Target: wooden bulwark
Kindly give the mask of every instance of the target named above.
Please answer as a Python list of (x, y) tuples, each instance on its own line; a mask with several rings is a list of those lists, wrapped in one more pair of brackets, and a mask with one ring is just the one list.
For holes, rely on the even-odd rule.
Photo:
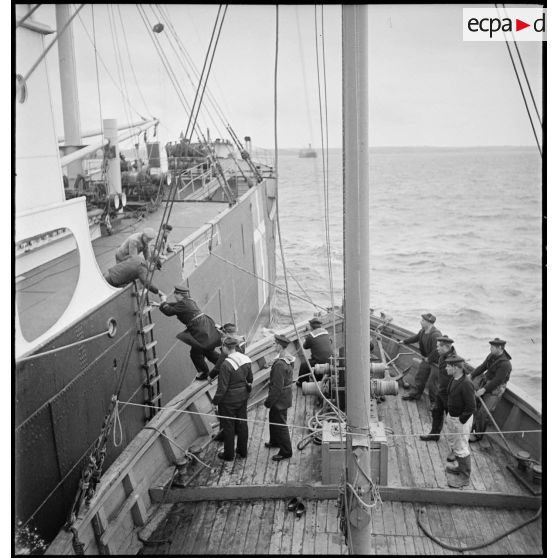
[[(276, 463), (270, 459), (274, 452), (263, 446), (268, 437), (267, 408), (256, 404), (249, 412), (249, 437), (248, 458), (226, 463), (216, 457), (221, 445), (210, 441), (209, 431), (216, 423), (213, 417), (168, 411), (160, 412), (105, 474), (91, 507), (75, 525), (87, 553), (137, 553), (149, 537), (144, 553), (160, 554), (251, 553), (340, 554), (348, 552), (339, 527), (337, 501), (340, 484), (321, 484), (321, 446), (310, 443), (301, 450), (294, 448), (309, 433), (305, 427), (320, 407), (315, 397), (303, 397), (301, 390), (293, 386), (293, 405), (288, 415), (294, 452), (292, 459)], [(378, 419), (393, 433), (401, 436), (388, 436), (387, 450), (388, 472), (387, 486), (378, 486), (381, 499), (373, 510), (371, 540), (373, 552), (397, 554), (437, 554), (442, 550), (423, 534), (416, 522), (417, 505), (425, 508), (425, 518), (431, 532), (449, 545), (475, 544), (489, 539), (530, 518), (542, 501), (529, 493), (506, 467), (512, 463), (508, 455), (493, 443), (488, 451), (472, 445), (472, 472), (470, 485), (461, 491), (448, 488), (445, 469), (448, 446), (444, 437), (437, 443), (423, 442), (417, 437), (430, 429), (430, 414), (425, 395), (421, 401), (402, 401), (400, 397), (389, 397), (377, 406)], [(506, 537), (486, 551), (503, 554), (540, 554), (542, 550), (541, 518), (526, 527)], [(217, 386), (196, 382), (168, 404), (172, 409), (211, 413), (211, 395)], [(250, 347), (255, 377), (252, 403), (257, 403), (266, 394), (272, 347), (265, 339)], [(169, 486), (176, 473), (175, 464), (190, 448), (205, 465), (193, 460), (185, 473), (185, 488)], [(70, 533), (61, 533), (47, 554), (73, 554)], [(286, 509), (286, 502), (295, 496), (304, 499), (307, 512), (299, 519)], [(387, 342), (383, 344), (391, 359), (398, 353), (398, 344)], [(405, 359), (412, 356), (402, 356), (398, 361), (401, 369), (406, 367)], [(285, 332), (294, 341), (295, 333)]]

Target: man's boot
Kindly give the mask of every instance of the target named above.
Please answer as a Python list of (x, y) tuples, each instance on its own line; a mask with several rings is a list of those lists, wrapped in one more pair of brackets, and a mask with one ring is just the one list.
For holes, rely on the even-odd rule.
[(455, 488), (462, 488), (469, 485), (471, 469), (471, 456), (469, 455), (465, 457), (457, 457), (458, 465), (458, 473), (456, 477), (450, 478), (448, 480), (448, 486)]

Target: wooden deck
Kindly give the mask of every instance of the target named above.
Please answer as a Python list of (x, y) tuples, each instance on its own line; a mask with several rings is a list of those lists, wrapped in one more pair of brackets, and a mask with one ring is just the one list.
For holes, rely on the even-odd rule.
[[(272, 485), (319, 485), (321, 481), (321, 447), (310, 443), (300, 452), (295, 446), (308, 431), (294, 427), (291, 433), (294, 452), (292, 459), (276, 463), (269, 458), (276, 452), (263, 447), (268, 437), (267, 410), (261, 405), (249, 412), (250, 441), (247, 458), (225, 463), (216, 457), (222, 446), (212, 441), (200, 457), (213, 469), (203, 469), (188, 488), (165, 490), (160, 509), (168, 508), (168, 513), (151, 534), (143, 551), (147, 554), (340, 554), (348, 552), (338, 526), (337, 501), (334, 495), (322, 500), (306, 499), (306, 514), (299, 519), (286, 509), (288, 499), (262, 496), (252, 500), (219, 497), (218, 487), (268, 487), (271, 495)], [(533, 516), (537, 510), (455, 505), (440, 505), (393, 501), (384, 497), (384, 501), (372, 512), (371, 545), (375, 554), (461, 554), (443, 548), (429, 539), (418, 526), (416, 515), (419, 508), (426, 509), (425, 521), (431, 533), (450, 545), (472, 546), (487, 541)], [(396, 434), (416, 434), (416, 437), (388, 437), (388, 488), (440, 489), (448, 491), (445, 469), (448, 444), (443, 438), (438, 443), (421, 441), (417, 435), (429, 431), (430, 421), (426, 395), (419, 403), (403, 401), (401, 395), (388, 397), (378, 406), (380, 419)], [(473, 495), (475, 491), (530, 496), (528, 492), (505, 467), (512, 460), (494, 443), (488, 451), (473, 443), (471, 484), (467, 489)], [(539, 554), (543, 552), (541, 518), (486, 548), (466, 553), (475, 554)], [(299, 388), (288, 417), (291, 424), (304, 425), (319, 408), (314, 397), (304, 397)], [(214, 497), (201, 501), (188, 501), (184, 494), (213, 487)]]

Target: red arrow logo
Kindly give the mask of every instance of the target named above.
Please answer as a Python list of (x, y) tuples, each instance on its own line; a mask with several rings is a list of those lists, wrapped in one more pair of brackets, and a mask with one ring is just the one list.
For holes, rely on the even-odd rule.
[(521, 20), (516, 18), (516, 31), (519, 31), (524, 29), (531, 26), (531, 25)]

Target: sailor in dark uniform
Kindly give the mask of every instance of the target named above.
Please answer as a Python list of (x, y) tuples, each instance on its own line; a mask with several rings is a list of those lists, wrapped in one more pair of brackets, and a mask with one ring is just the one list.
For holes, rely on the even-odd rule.
[(173, 303), (164, 302), (158, 307), (166, 316), (175, 316), (186, 326), (185, 330), (175, 336), (180, 340), (191, 346), (190, 357), (198, 373), (195, 379), (200, 381), (208, 378), (209, 369), (204, 358), (215, 364), (219, 357), (219, 353), (215, 350), (221, 343), (221, 337), (212, 318), (201, 312), (195, 301), (191, 298), (189, 289), (176, 285), (174, 292), (175, 297), (177, 301)]
[[(490, 347), (490, 353), (481, 365), (472, 372), (471, 377), (477, 390), (476, 395), (484, 401), (490, 413), (494, 412), (501, 398), (504, 393), (511, 374), (512, 367), (511, 362), (511, 357), (505, 349), (506, 341), (498, 338), (489, 341)], [(482, 433), (485, 432), (489, 418), (484, 408), (479, 399), (474, 424), (474, 429), (477, 441), (482, 439)]]
[(217, 406), (223, 431), (224, 451), (218, 453), (218, 457), (226, 461), (233, 461), (235, 452), (235, 434), (237, 437), (236, 454), (243, 459), (247, 456), (248, 440), (247, 409), (247, 403), (253, 380), (252, 365), (249, 357), (237, 351), (238, 339), (228, 336), (223, 341), (222, 350), (226, 357), (221, 366), (219, 373), (217, 390), (213, 399), (213, 404)]
[[(431, 366), (437, 363), (439, 356), (437, 352), (437, 339), (443, 334), (433, 325), (437, 318), (430, 313), (421, 314), (421, 329), (417, 334), (402, 341), (403, 344), (419, 343), (419, 349), (423, 359), (419, 366), (418, 370), (415, 377), (415, 386), (410, 392), (401, 398), (407, 400), (420, 399), (431, 373)], [(431, 397), (432, 404), (434, 401), (434, 393)]]
[(447, 372), (453, 376), (448, 385), (448, 413), (446, 420), (449, 444), (456, 457), (457, 467), (448, 464), (445, 469), (456, 477), (448, 479), (448, 486), (455, 488), (461, 488), (468, 485), (471, 472), (471, 459), (469, 445), (469, 440), (473, 419), (473, 414), (476, 407), (474, 386), (469, 376), (464, 370), (464, 359), (457, 355), (446, 358)]
[(439, 355), (438, 366), (438, 374), (437, 393), (435, 402), (431, 410), (432, 420), (432, 424), (430, 433), (425, 435), (421, 435), (420, 439), (424, 441), (438, 441), (444, 424), (444, 419), (447, 409), (448, 385), (453, 375), (447, 374), (447, 358), (457, 355), (453, 344), (454, 340), (446, 336), (440, 336), (437, 341), (437, 351)]
[[(310, 366), (314, 367), (317, 364), (321, 364), (328, 363), (330, 358), (333, 354), (330, 337), (326, 329), (321, 327), (323, 322), (318, 318), (312, 318), (309, 322), (311, 329), (310, 333), (305, 338), (303, 345), (303, 349), (311, 349), (311, 355), (309, 359)], [(310, 381), (310, 371), (305, 358), (302, 358), (299, 370), (297, 382), (297, 386), (301, 386), (303, 382)]]
[(279, 352), (278, 356), (272, 365), (270, 373), (269, 395), (264, 402), (264, 406), (269, 408), (269, 422), (270, 440), (264, 444), (268, 448), (278, 448), (279, 452), (271, 459), (277, 461), (290, 458), (292, 454), (292, 448), (287, 422), (287, 412), (292, 404), (292, 391), (291, 387), (293, 375), (293, 364), (296, 359), (287, 352), (286, 348), (290, 342), (284, 335), (275, 335), (275, 347)]
[[(233, 323), (227, 323), (219, 328), (221, 333), (222, 339), (224, 339), (229, 336), (237, 339), (237, 344), (236, 348), (237, 352), (244, 354), (246, 347), (246, 342), (243, 336), (238, 335), (236, 325)], [(222, 349), (219, 358), (213, 368), (209, 373), (208, 379), (211, 382), (218, 377), (221, 366), (225, 359), (227, 358), (227, 354)], [(222, 426), (221, 426), (219, 431), (213, 438), (213, 440), (218, 442), (223, 441), (224, 437)]]
[(104, 275), (105, 280), (112, 286), (118, 288), (124, 287), (133, 281), (139, 280), (141, 284), (151, 292), (159, 295), (162, 301), (166, 301), (166, 295), (157, 287), (153, 283), (148, 281), (149, 277), (149, 263), (145, 260), (143, 256), (135, 255), (109, 268)]

